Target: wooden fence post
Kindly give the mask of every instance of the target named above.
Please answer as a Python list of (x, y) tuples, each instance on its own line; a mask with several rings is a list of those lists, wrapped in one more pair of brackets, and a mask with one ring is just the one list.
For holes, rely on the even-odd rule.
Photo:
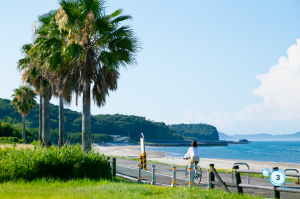
[[(276, 199), (280, 199), (280, 191), (276, 191), (276, 188), (279, 186), (274, 186), (274, 198)], [(273, 167), (273, 171), (278, 170), (278, 167)]]
[(241, 184), (241, 178), (240, 173), (236, 172), (236, 170), (240, 168), (238, 167), (240, 166), (236, 165), (234, 167), (233, 165), (234, 177), (235, 175), (235, 180), (237, 187), (237, 191), (239, 194), (243, 194), (243, 188), (238, 185)]
[(113, 177), (116, 177), (116, 158), (111, 159), (113, 160), (112, 163), (112, 171)]
[(212, 168), (214, 168), (214, 164), (209, 164), (209, 174), (208, 178), (209, 176), (208, 180), (209, 178), (208, 188), (210, 189), (214, 189), (215, 185), (212, 184), (212, 181), (215, 181), (215, 177), (213, 171), (212, 173)]
[(211, 170), (217, 179), (221, 184), (221, 185), (223, 188), (223, 190), (229, 193), (230, 192), (227, 187), (226, 185), (216, 171), (215, 168), (212, 167)]

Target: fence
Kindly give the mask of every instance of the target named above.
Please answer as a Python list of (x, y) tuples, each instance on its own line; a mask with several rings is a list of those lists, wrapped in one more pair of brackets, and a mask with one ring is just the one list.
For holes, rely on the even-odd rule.
[[(156, 165), (152, 165), (151, 171), (141, 170), (141, 164), (136, 164), (136, 168), (127, 167), (123, 165), (116, 164), (116, 158), (107, 158), (111, 161), (112, 167), (113, 176), (117, 176), (142, 183), (147, 183), (155, 185), (159, 185), (168, 186), (174, 187), (178, 185), (185, 185), (194, 186), (193, 177), (193, 169), (189, 169), (189, 175), (188, 179), (181, 176), (186, 172), (185, 168), (177, 167), (173, 166), (159, 165), (165, 169), (167, 168), (169, 175), (158, 173), (156, 169)], [(214, 189), (216, 185), (221, 186), (224, 191), (229, 192), (234, 188), (238, 193), (243, 194), (245, 188), (266, 190), (269, 194), (271, 190), (275, 198), (280, 198), (280, 192), (293, 193), (300, 193), (300, 189), (290, 188), (286, 188), (269, 185), (258, 185), (250, 184), (249, 174), (262, 174), (262, 170), (250, 170), (249, 166), (247, 166), (246, 163), (242, 163), (242, 165), (246, 165), (248, 169), (240, 169), (238, 164), (234, 164), (232, 168), (233, 178), (234, 178), (233, 182), (225, 182), (221, 177), (214, 167), (214, 164), (210, 164), (207, 174), (207, 178), (204, 181), (208, 183), (203, 183), (203, 180), (200, 185), (207, 187), (210, 189)], [(286, 173), (286, 176), (293, 177), (300, 177), (300, 175), (296, 169), (288, 169), (284, 171), (295, 171), (298, 173)], [(240, 173), (248, 173), (247, 184), (243, 184)], [(202, 174), (202, 179), (206, 178), (204, 174)], [(274, 167), (273, 170), (278, 169), (278, 167)], [(230, 191), (228, 187), (231, 187)]]
[[(269, 190), (274, 192), (274, 198), (276, 198), (280, 199), (280, 192), (300, 193), (299, 189), (288, 188), (284, 189), (282, 187), (274, 186), (263, 186), (246, 184), (242, 184), (240, 174), (242, 173), (246, 173), (261, 174), (262, 172), (258, 170), (247, 170), (239, 169), (239, 165), (234, 165), (232, 169), (234, 173), (235, 183), (224, 183), (215, 169), (214, 164), (210, 164), (209, 167), (209, 180), (208, 185), (209, 183), (209, 188), (214, 188), (214, 185), (220, 185), (222, 186), (224, 191), (229, 192), (228, 187), (234, 187), (236, 188), (238, 193), (243, 193), (243, 188), (251, 188), (256, 189)], [(299, 173), (295, 174), (286, 174), (286, 176), (295, 177), (300, 177)], [(278, 167), (274, 167), (273, 170), (278, 170)], [(215, 181), (215, 176), (218, 180), (219, 181)]]

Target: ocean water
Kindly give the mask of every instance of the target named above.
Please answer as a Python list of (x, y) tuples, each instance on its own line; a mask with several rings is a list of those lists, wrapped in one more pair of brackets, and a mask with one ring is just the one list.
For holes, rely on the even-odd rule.
[[(249, 144), (233, 144), (226, 147), (199, 147), (200, 154), (200, 158), (228, 159), (246, 160), (261, 161), (273, 162), (286, 163), (300, 164), (300, 141), (254, 141)], [(147, 147), (146, 150), (157, 151), (164, 152), (165, 156), (178, 157), (183, 157), (187, 151), (189, 147)]]

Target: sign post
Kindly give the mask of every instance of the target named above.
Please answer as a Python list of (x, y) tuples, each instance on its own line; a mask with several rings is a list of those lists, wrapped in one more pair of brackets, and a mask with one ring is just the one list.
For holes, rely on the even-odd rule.
[(140, 138), (141, 151), (140, 154), (140, 162), (142, 165), (142, 169), (145, 170), (146, 170), (147, 166), (146, 168), (146, 158), (145, 145), (145, 141), (143, 133), (141, 133)]

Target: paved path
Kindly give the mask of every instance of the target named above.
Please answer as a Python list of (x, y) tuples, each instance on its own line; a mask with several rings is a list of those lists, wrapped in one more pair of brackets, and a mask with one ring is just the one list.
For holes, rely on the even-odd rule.
[[(133, 177), (133, 178), (137, 178), (137, 165), (140, 162), (125, 159), (117, 158), (117, 173)], [(156, 182), (162, 184), (171, 185), (172, 179), (172, 166), (168, 165), (156, 164)], [(269, 198), (273, 198), (273, 192), (259, 189), (243, 188), (245, 194), (258, 195)], [(177, 167), (177, 182), (178, 186), (187, 186), (187, 183), (185, 179), (185, 168), (181, 167)], [(148, 163), (146, 171), (142, 171), (142, 179), (151, 182), (152, 170), (151, 163)], [(250, 184), (261, 185), (266, 186), (270, 186), (269, 181), (266, 181), (262, 178), (258, 178), (250, 177)], [(299, 193), (298, 195), (293, 193), (281, 192), (281, 198), (286, 199), (295, 199), (300, 198)], [(198, 186), (202, 188), (207, 188), (207, 171), (202, 171), (202, 183)], [(219, 173), (220, 176), (224, 182), (232, 182), (231, 174)], [(243, 185), (247, 183), (247, 176), (241, 176), (242, 181)], [(236, 188), (229, 188), (230, 191), (235, 192)], [(216, 189), (221, 189), (221, 187), (217, 185)], [(289, 187), (295, 186), (294, 184)]]

